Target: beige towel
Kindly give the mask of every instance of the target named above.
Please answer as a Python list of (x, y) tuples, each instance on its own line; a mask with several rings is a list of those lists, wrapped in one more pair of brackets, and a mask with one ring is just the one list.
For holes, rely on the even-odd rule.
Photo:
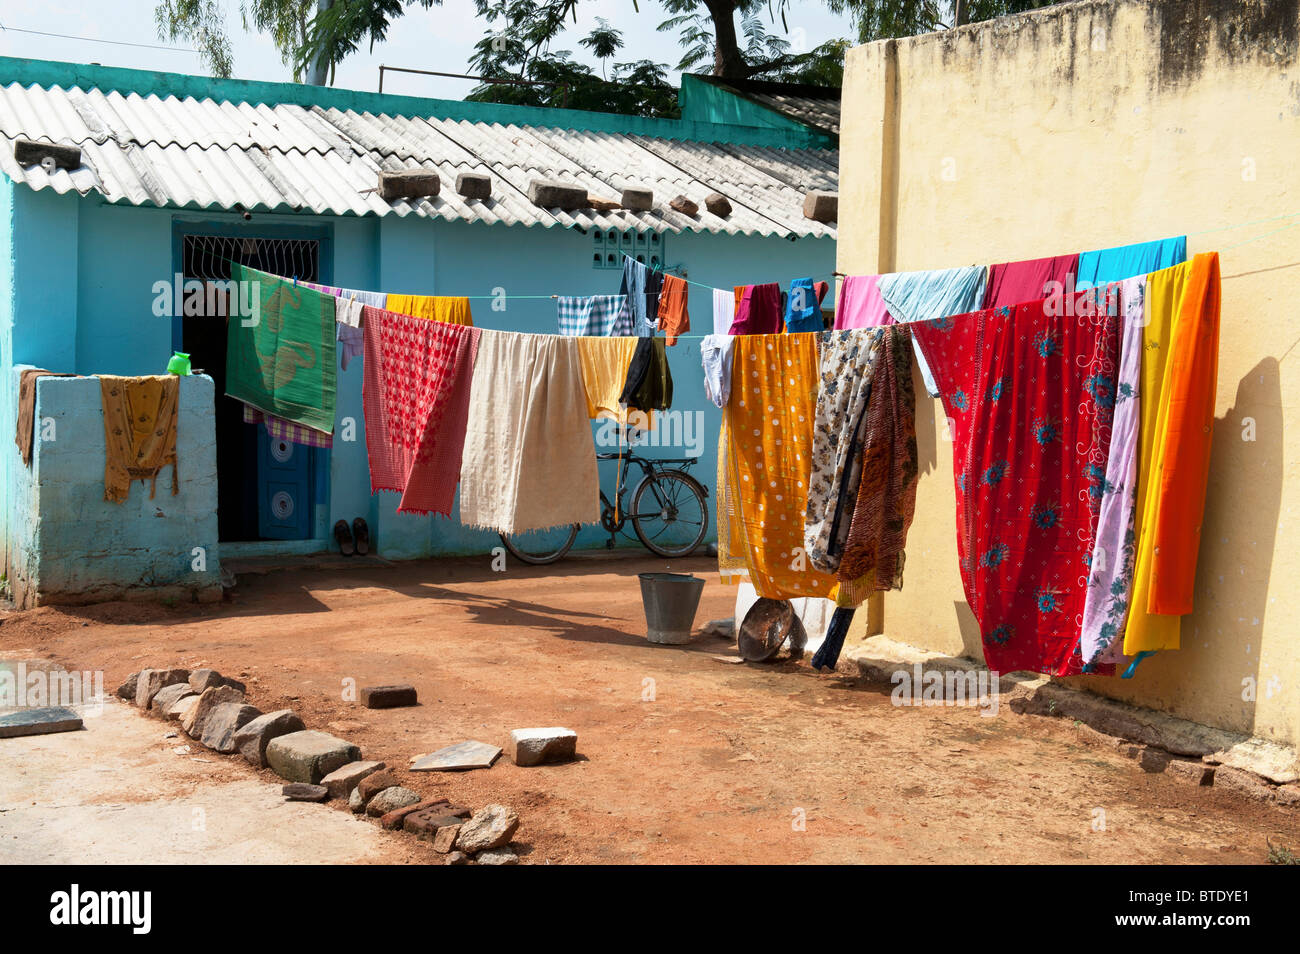
[(475, 362), (461, 472), (460, 510), (463, 524), (511, 533), (599, 521), (599, 483), (577, 341), (574, 337), (505, 333), (483, 329)]

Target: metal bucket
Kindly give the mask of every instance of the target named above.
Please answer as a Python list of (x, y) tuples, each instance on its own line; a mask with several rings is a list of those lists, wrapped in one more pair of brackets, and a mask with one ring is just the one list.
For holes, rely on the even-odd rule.
[(648, 630), (647, 637), (653, 643), (680, 645), (690, 641), (694, 620), (704, 585), (704, 580), (689, 574), (659, 573), (640, 573), (639, 577)]
[(775, 661), (783, 645), (789, 643), (789, 659), (794, 660), (802, 659), (807, 641), (807, 634), (802, 622), (790, 601), (759, 598), (747, 612), (738, 630), (737, 638), (739, 654), (748, 662), (768, 662)]

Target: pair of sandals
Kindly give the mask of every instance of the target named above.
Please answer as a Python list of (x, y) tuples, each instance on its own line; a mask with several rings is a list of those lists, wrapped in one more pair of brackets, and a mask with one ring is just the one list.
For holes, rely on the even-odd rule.
[(355, 518), (350, 528), (346, 520), (340, 520), (334, 525), (333, 534), (342, 555), (347, 556), (358, 554), (363, 556), (368, 554), (370, 539), (367, 524), (362, 518)]

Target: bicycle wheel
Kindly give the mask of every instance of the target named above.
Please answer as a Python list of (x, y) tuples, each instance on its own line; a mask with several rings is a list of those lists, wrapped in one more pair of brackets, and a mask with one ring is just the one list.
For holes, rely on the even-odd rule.
[(647, 548), (657, 555), (668, 558), (688, 555), (697, 548), (708, 531), (708, 511), (705, 491), (695, 479), (683, 471), (666, 470), (644, 479), (638, 487), (632, 500), (631, 519), (636, 535)]
[(533, 565), (543, 565), (553, 563), (565, 555), (573, 544), (580, 529), (579, 523), (569, 526), (511, 534), (500, 533), (500, 537), (507, 551), (522, 562)]

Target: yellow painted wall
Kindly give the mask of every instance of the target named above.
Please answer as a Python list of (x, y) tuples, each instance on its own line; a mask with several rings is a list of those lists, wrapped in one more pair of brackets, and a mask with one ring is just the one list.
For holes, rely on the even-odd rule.
[[(1183, 649), (1145, 660), (1132, 680), (1089, 678), (1068, 680), (1097, 692), (1215, 726), (1300, 745), (1300, 538), (1292, 521), (1300, 519), (1300, 125), (1300, 0), (1088, 0), (948, 32), (860, 46), (849, 52), (843, 102), (838, 269), (850, 275), (1009, 261), (1189, 234), (1189, 254), (1216, 249), (1222, 252), (1223, 312), (1215, 439), (1194, 613), (1183, 620)], [(944, 440), (940, 404), (925, 397), (918, 378), (918, 429), (922, 466), (915, 521), (908, 540), (905, 590), (885, 596), (884, 631), (891, 638), (942, 652), (981, 657), (977, 626), (962, 597), (957, 566), (950, 444)], [(1256, 700), (1242, 699), (1247, 677), (1259, 684)]]

